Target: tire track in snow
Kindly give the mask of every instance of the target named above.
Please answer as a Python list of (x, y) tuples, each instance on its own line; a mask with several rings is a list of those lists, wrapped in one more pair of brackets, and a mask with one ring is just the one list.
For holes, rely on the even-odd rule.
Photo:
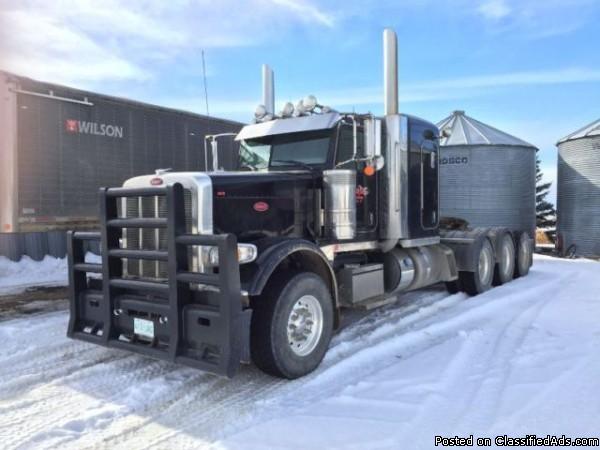
[[(530, 326), (546, 306), (546, 301), (539, 300), (518, 313), (512, 320), (508, 321), (500, 333), (496, 334), (493, 352), (488, 354), (487, 363), (487, 368), (480, 377), (478, 387), (472, 395), (460, 420), (467, 420), (466, 428), (471, 428), (473, 423), (478, 429), (487, 429), (493, 422), (497, 416), (503, 394), (506, 388), (508, 379), (510, 375), (512, 358), (523, 343), (531, 331)], [(472, 405), (478, 405), (478, 414), (474, 415)]]
[[(530, 324), (538, 316), (539, 312), (544, 306), (544, 294), (554, 292), (560, 280), (555, 280), (541, 289), (536, 285), (523, 289), (519, 282), (496, 289), (502, 289), (507, 292), (504, 299), (494, 299), (490, 302), (485, 302), (486, 294), (471, 299), (476, 302), (483, 300), (484, 304), (476, 306), (464, 314), (460, 314), (455, 318), (459, 321), (465, 321), (467, 314), (477, 313), (480, 308), (497, 310), (502, 321), (502, 325), (499, 331), (492, 329), (493, 345), (489, 341), (490, 333), (479, 327), (472, 328), (476, 333), (466, 333), (466, 344), (471, 357), (465, 357), (462, 349), (448, 364), (442, 384), (438, 390), (445, 392), (462, 392), (466, 393), (458, 404), (454, 403), (449, 422), (453, 424), (447, 431), (457, 432), (461, 430), (473, 430), (472, 425), (487, 423), (495, 416), (495, 407), (501, 396), (506, 378), (502, 371), (497, 374), (498, 368), (502, 369), (515, 350), (523, 341), (527, 332), (526, 324)], [(442, 407), (445, 402), (444, 398), (434, 394), (424, 402), (414, 420), (410, 422), (409, 428), (423, 427), (436, 410)], [(472, 364), (476, 360), (484, 373), (470, 380), (464, 380), (463, 375), (477, 370), (477, 366)], [(535, 290), (541, 297), (531, 299), (530, 293)], [(486, 408), (480, 406), (484, 403), (489, 403), (491, 397), (495, 400)], [(481, 411), (486, 411), (486, 418), (481, 417)], [(476, 355), (486, 355), (484, 361)], [(493, 380), (499, 376), (500, 384)], [(471, 325), (466, 321), (464, 329)], [(467, 419), (473, 420), (476, 424), (471, 424)], [(471, 411), (477, 411), (473, 418)], [(475, 325), (481, 322), (474, 320)]]
[[(13, 410), (14, 414), (10, 414), (12, 408), (9, 403), (5, 408), (6, 410), (0, 419), (0, 428), (7, 428), (12, 430), (11, 434), (17, 439), (26, 440), (15, 445), (22, 445), (41, 434), (47, 429), (61, 429), (61, 424), (72, 420), (73, 413), (79, 412), (82, 398), (94, 397), (95, 400), (116, 399), (123, 394), (122, 386), (132, 385), (155, 378), (164, 369), (164, 365), (152, 360), (145, 360), (136, 356), (127, 356), (107, 363), (90, 365), (58, 381), (47, 384), (33, 390), (32, 394), (38, 399), (30, 408)], [(102, 393), (103, 397), (98, 397), (98, 393)]]

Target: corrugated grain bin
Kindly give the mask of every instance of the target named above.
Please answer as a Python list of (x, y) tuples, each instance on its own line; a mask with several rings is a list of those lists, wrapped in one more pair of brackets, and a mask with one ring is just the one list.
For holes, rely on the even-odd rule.
[(488, 227), (497, 226), (506, 227), (514, 231), (527, 231), (530, 237), (535, 236), (535, 157), (536, 149), (533, 145), (465, 115), (464, 111), (456, 111), (438, 124), (438, 128), (449, 135), (440, 139), (440, 213), (442, 217), (458, 217), (466, 220), (474, 227)]
[(557, 210), (557, 245), (562, 254), (573, 254), (583, 256), (600, 258), (600, 119), (575, 132), (563, 138), (557, 143), (558, 149)]

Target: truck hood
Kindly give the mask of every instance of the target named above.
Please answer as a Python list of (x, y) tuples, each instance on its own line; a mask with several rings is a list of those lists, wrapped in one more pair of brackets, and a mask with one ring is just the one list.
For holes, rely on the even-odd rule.
[(201, 233), (235, 233), (239, 241), (252, 241), (263, 237), (286, 236), (292, 237), (301, 236), (308, 220), (313, 188), (320, 188), (321, 177), (307, 170), (292, 170), (288, 171), (258, 172), (167, 172), (162, 174), (146, 175), (129, 179), (123, 185), (127, 187), (139, 187), (162, 186), (179, 182), (186, 188), (198, 193), (193, 197), (192, 211), (197, 221), (197, 231)]

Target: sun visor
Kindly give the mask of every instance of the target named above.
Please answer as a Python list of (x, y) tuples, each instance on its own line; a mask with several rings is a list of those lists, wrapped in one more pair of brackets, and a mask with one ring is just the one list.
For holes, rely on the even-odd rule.
[(277, 119), (261, 123), (253, 124), (243, 127), (236, 137), (237, 141), (275, 135), (288, 134), (286, 133), (309, 131), (329, 129), (335, 126), (341, 118), (340, 114), (336, 112), (320, 114), (290, 118)]

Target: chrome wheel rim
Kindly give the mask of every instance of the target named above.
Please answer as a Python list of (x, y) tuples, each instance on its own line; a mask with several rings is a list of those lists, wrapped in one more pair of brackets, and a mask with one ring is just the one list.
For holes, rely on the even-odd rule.
[(492, 271), (492, 261), (493, 257), (491, 249), (489, 246), (485, 245), (482, 249), (479, 256), (479, 260), (478, 269), (480, 282), (485, 286), (491, 281)]
[(287, 330), (288, 343), (293, 352), (299, 356), (305, 356), (311, 353), (317, 346), (320, 340), (323, 329), (323, 312), (320, 304), (316, 297), (309, 295), (305, 295), (298, 299), (293, 306), (288, 319)]

